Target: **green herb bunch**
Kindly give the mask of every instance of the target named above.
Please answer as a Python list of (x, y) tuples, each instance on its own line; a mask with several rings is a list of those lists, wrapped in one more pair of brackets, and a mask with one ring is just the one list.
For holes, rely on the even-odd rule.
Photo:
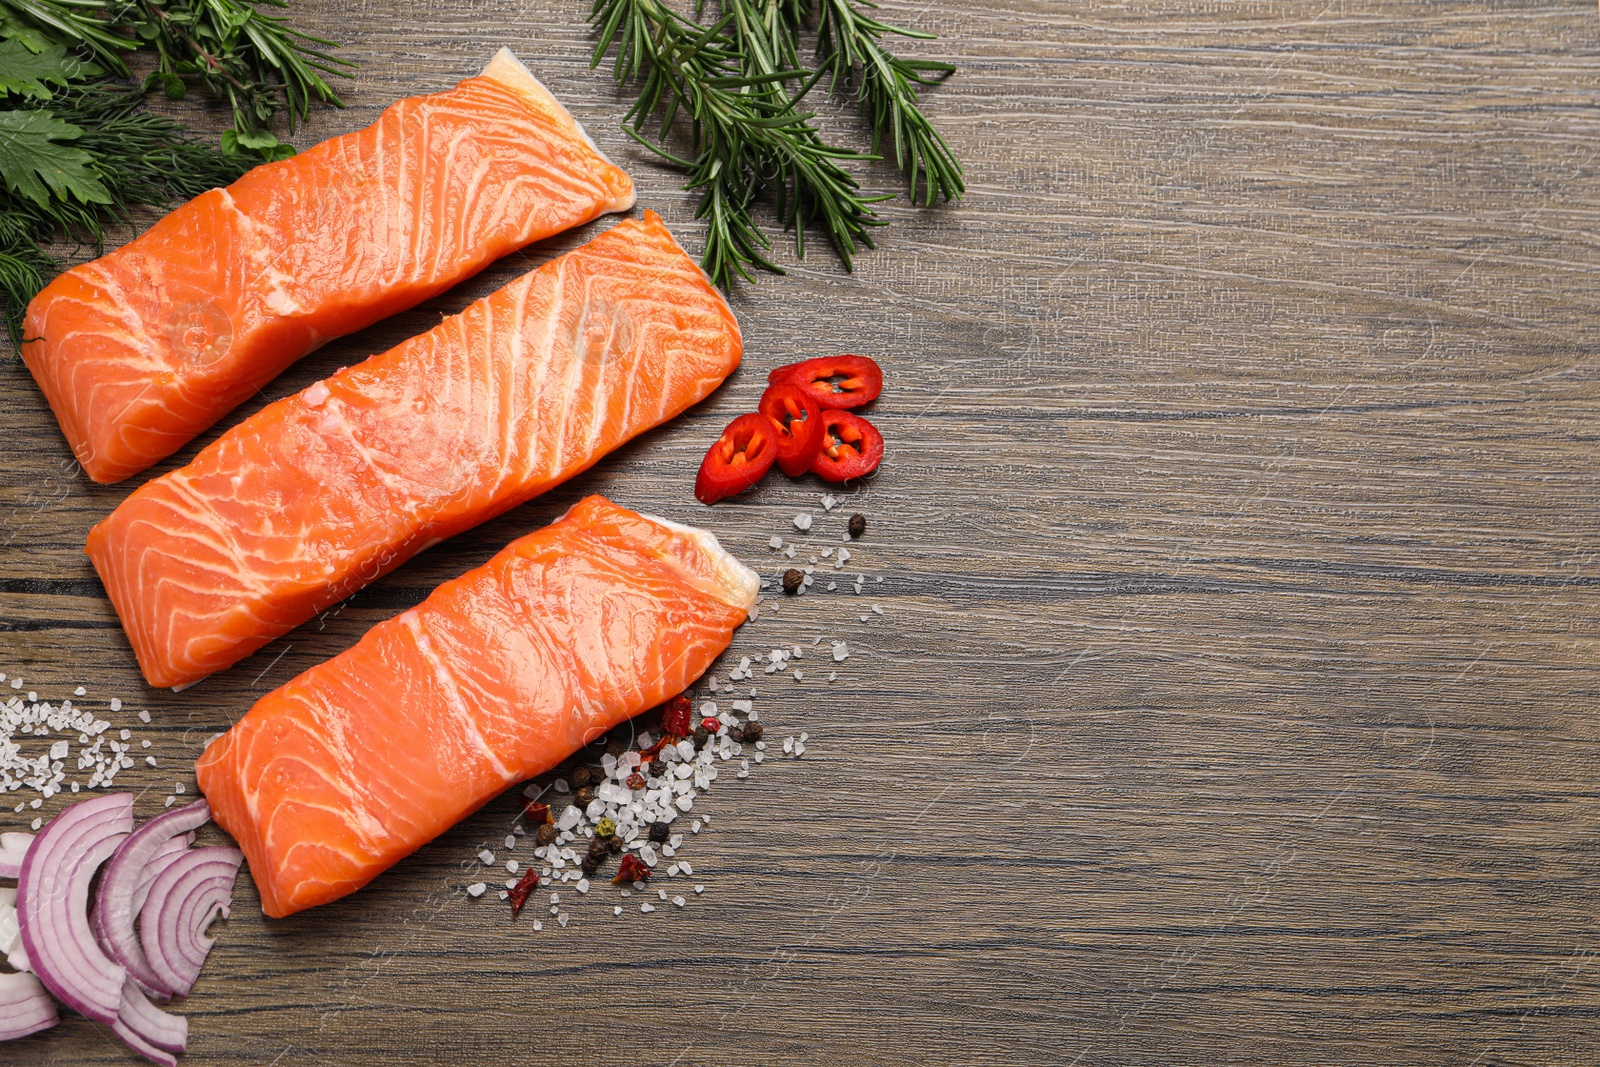
[[(929, 39), (931, 35), (897, 27), (874, 18), (867, 0), (719, 0), (712, 19), (702, 2), (693, 19), (679, 14), (661, 0), (596, 0), (590, 18), (599, 35), (591, 66), (598, 66), (615, 45), (614, 76), (619, 85), (637, 79), (640, 94), (623, 121), (626, 132), (689, 175), (687, 188), (700, 194), (696, 215), (709, 223), (702, 264), (715, 283), (727, 287), (738, 276), (753, 281), (752, 268), (784, 273), (767, 257), (771, 242), (752, 216), (755, 203), (766, 194), (774, 198), (779, 224), (794, 231), (797, 255), (804, 256), (806, 228), (819, 227), (848, 269), (861, 247), (873, 248), (872, 229), (885, 224), (872, 207), (894, 195), (864, 193), (845, 164), (879, 159), (889, 144), (914, 201), (958, 200), (965, 192), (962, 167), (921, 109), (918, 92), (955, 72), (951, 64), (897, 56), (883, 42), (890, 37)], [(825, 77), (830, 92), (853, 94), (873, 133), (867, 151), (828, 145), (802, 102)], [(668, 138), (677, 123), (687, 127), (688, 155), (668, 150)], [(809, 64), (801, 55), (802, 31), (815, 33), (815, 58)], [(654, 141), (643, 135), (647, 122), (661, 116)]]
[[(59, 268), (42, 246), (64, 238), (100, 247), (105, 226), (123, 218), (133, 206), (162, 206), (229, 182), (257, 163), (294, 154), (270, 129), (281, 113), (291, 130), (315, 102), (341, 103), (323, 75), (339, 74), (348, 65), (327, 53), (332, 43), (299, 33), (271, 9), (284, 7), (283, 0), (0, 0), (0, 311), (13, 344), (21, 343), (21, 318), (28, 302)], [(234, 122), (215, 144), (195, 136), (180, 123), (143, 107), (147, 93), (157, 90), (177, 101), (192, 87), (229, 104)], [(134, 81), (128, 61), (133, 58), (148, 74)]]

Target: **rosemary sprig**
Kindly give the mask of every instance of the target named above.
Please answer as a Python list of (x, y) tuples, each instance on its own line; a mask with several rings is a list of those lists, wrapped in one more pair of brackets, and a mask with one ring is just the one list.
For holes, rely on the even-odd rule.
[[(782, 273), (765, 255), (771, 243), (752, 218), (750, 205), (765, 188), (778, 191), (780, 222), (795, 229), (801, 251), (805, 226), (817, 222), (847, 265), (861, 246), (872, 247), (870, 229), (880, 223), (870, 205), (880, 197), (863, 196), (841, 161), (872, 158), (865, 154), (827, 145), (797, 105), (810, 85), (791, 97), (783, 85), (804, 75), (797, 69), (779, 70), (768, 55), (756, 60), (740, 43), (739, 10), (731, 10), (708, 28), (681, 17), (659, 0), (596, 0), (594, 15), (601, 34), (591, 62), (597, 66), (614, 42), (618, 46), (613, 74), (619, 84), (635, 77), (643, 80), (638, 98), (625, 117), (624, 128), (639, 142), (689, 172), (688, 188), (701, 193), (695, 217), (708, 220), (708, 236), (702, 264), (717, 284), (728, 285), (736, 274), (751, 280), (750, 267)], [(664, 142), (680, 112), (688, 118), (692, 158), (682, 158), (641, 136), (646, 122), (661, 113), (660, 137)]]
[[(132, 0), (141, 14), (134, 30), (157, 52), (157, 67), (147, 80), (147, 87), (161, 86), (172, 99), (182, 98), (191, 82), (229, 103), (234, 115), (234, 132), (242, 146), (255, 148), (279, 111), (285, 113), (290, 130), (307, 115), (313, 102), (342, 103), (323, 75), (346, 74), (350, 64), (329, 54), (332, 42), (294, 30), (286, 18), (265, 13), (262, 8), (286, 8), (285, 0)], [(82, 0), (119, 6), (127, 0)]]
[[(718, 285), (729, 286), (736, 275), (753, 281), (752, 268), (784, 273), (767, 255), (771, 243), (752, 216), (754, 204), (766, 192), (775, 197), (779, 224), (794, 231), (797, 255), (804, 257), (806, 229), (818, 226), (849, 270), (860, 247), (874, 248), (871, 230), (884, 224), (871, 206), (893, 196), (865, 194), (844, 162), (877, 160), (880, 140), (893, 140), (897, 164), (907, 174), (913, 199), (924, 189), (924, 202), (959, 198), (964, 190), (959, 163), (920, 109), (917, 87), (936, 83), (955, 69), (948, 64), (898, 58), (881, 44), (885, 34), (926, 37), (873, 19), (848, 0), (718, 0), (719, 18), (707, 24), (703, 2), (692, 20), (678, 14), (660, 0), (596, 0), (590, 16), (599, 38), (590, 64), (597, 67), (615, 44), (614, 78), (619, 85), (638, 79), (640, 93), (624, 119), (624, 129), (639, 142), (689, 173), (688, 189), (700, 193), (695, 216), (708, 222), (703, 266)], [(800, 104), (826, 74), (834, 91), (856, 86), (874, 134), (871, 152), (829, 145)], [(819, 64), (812, 70), (800, 56), (801, 25), (813, 19), (817, 22)], [(681, 157), (666, 147), (676, 121), (687, 126), (690, 154)], [(655, 142), (642, 136), (646, 120), (659, 113), (662, 122)]]
[(146, 80), (146, 88), (162, 88), (171, 99), (182, 99), (191, 83), (228, 102), (234, 116), (234, 128), (243, 147), (271, 147), (262, 136), (279, 112), (286, 112), (291, 131), (317, 101), (339, 105), (340, 100), (323, 75), (347, 74), (351, 64), (328, 53), (334, 43), (293, 29), (285, 18), (267, 12), (287, 7), (286, 0), (0, 0), (0, 11), (10, 24), (42, 31), (55, 41), (91, 52), (109, 71), (128, 76), (124, 53), (141, 48), (155, 53), (156, 68)]
[(881, 42), (885, 34), (917, 39), (934, 39), (934, 35), (891, 26), (868, 15), (849, 0), (817, 0), (820, 10), (818, 18), (818, 54), (823, 67), (829, 72), (831, 89), (856, 84), (860, 103), (873, 128), (873, 150), (876, 154), (886, 134), (893, 139), (896, 164), (907, 176), (911, 201), (917, 200), (919, 181), (925, 192), (923, 206), (931, 206), (937, 198), (959, 200), (965, 193), (963, 170), (946, 142), (921, 110), (918, 88), (937, 84), (955, 72), (955, 65), (943, 62), (902, 58), (888, 51)]

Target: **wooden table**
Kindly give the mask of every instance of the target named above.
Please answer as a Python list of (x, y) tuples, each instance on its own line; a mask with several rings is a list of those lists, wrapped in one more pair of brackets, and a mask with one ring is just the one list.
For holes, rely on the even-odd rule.
[[(147, 691), (80, 547), (87, 529), (131, 489), (86, 484), (21, 365), (4, 367), (4, 668), (44, 694), (122, 695), (161, 766), (126, 772), (153, 813), (207, 738), (276, 686), (588, 493), (708, 526), (767, 576), (780, 568), (769, 537), (833, 545), (851, 511), (871, 522), (846, 571), (869, 582), (775, 604), (735, 642), (734, 655), (842, 638), (852, 651), (835, 682), (761, 675), (758, 701), (774, 737), (809, 733), (804, 760), (773, 759), (702, 801), (713, 821), (685, 850), (706, 893), (648, 916), (585, 900), (565, 930), (463, 896), (482, 842), (497, 847), (517, 807), (512, 792), (353, 898), (284, 922), (264, 921), (248, 878), (193, 998), (191, 1064), (1353, 1064), (1592, 1064), (1600, 1060), (1597, 659), (1600, 190), (1600, 28), (1593, 3), (997, 4), (893, 2), (892, 17), (941, 36), (911, 49), (962, 67), (927, 103), (969, 169), (970, 195), (959, 208), (884, 207), (893, 224), (850, 276), (822, 249), (737, 294), (748, 365), (709, 402), (549, 496), (437, 548), (226, 674), (180, 694)], [(509, 43), (589, 127), (694, 250), (702, 237), (677, 174), (654, 164), (616, 129), (626, 99), (588, 67), (584, 1), (298, 3), (298, 24), (343, 40), (361, 65), (344, 112), (320, 111), (299, 143), (364, 125), (393, 97), (450, 85)], [(689, 496), (699, 453), (729, 416), (752, 405), (772, 364), (845, 349), (876, 354), (891, 370), (878, 414), (891, 454), (880, 476), (824, 513), (818, 484), (782, 481), (708, 512)], [(396, 342), (602, 228), (605, 222), (510, 258), (467, 286), (307, 358), (251, 408)], [(4, 1052), (8, 1063), (109, 1063), (131, 1058), (103, 1031), (76, 1018)]]

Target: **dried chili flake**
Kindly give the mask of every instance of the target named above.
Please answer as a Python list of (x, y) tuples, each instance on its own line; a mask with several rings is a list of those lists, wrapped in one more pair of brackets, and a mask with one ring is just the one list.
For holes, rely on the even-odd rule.
[(551, 818), (548, 804), (531, 801), (524, 801), (524, 815), (531, 823), (538, 824), (550, 823)]
[(519, 914), (531, 893), (538, 887), (540, 880), (538, 873), (535, 869), (530, 868), (524, 874), (515, 887), (510, 890), (508, 897), (511, 903), (513, 919)]
[(627, 777), (625, 783), (630, 790), (640, 790), (645, 788), (647, 783), (644, 775), (636, 771)]
[(635, 853), (629, 853), (624, 855), (619, 864), (618, 872), (613, 880), (613, 884), (629, 884), (633, 882), (647, 880), (651, 874), (651, 870)]
[(663, 712), (662, 723), (664, 733), (678, 737), (685, 737), (691, 732), (692, 708), (690, 701), (681, 694), (667, 703)]

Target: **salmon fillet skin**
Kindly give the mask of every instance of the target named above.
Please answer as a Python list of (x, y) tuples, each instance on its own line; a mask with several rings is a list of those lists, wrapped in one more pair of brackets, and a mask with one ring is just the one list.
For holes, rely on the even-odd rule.
[(445, 92), (397, 101), (369, 127), (321, 143), (287, 160), (258, 166), (227, 188), (210, 190), (175, 210), (132, 243), (58, 276), (28, 304), (22, 355), (85, 472), (96, 482), (115, 483), (178, 450), (313, 348), (435, 296), (510, 251), (634, 204), (633, 182), (597, 150), (577, 122), (506, 49), (478, 75)]
[(738, 366), (743, 349), (732, 310), (654, 214), (647, 211), (509, 284), (428, 332), (265, 408), (223, 434), (188, 465), (144, 484), (90, 532), (86, 547), (123, 624), (145, 677), (154, 686), (182, 686), (226, 667), (397, 566), (418, 551), (511, 508), (585, 469), (616, 447), (704, 399)]
[(248, 859), (267, 916), (282, 917), (353, 892), (518, 781), (548, 770), (612, 727), (684, 691), (726, 648), (757, 598), (758, 577), (702, 531), (635, 513), (592, 495), (550, 525), (513, 542), (483, 566), (440, 586), (422, 604), (373, 627), (355, 646), (261, 698), (237, 724), (210, 744), (197, 762), (197, 779), (217, 822), (237, 840)]

